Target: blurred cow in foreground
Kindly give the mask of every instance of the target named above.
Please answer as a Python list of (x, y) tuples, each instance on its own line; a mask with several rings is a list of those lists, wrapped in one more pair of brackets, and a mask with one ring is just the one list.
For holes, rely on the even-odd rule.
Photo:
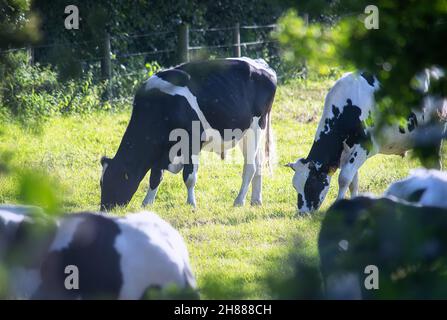
[(391, 184), (385, 192), (385, 196), (393, 196), (403, 200), (425, 206), (430, 206), (443, 208), (447, 208), (447, 173), (438, 170), (416, 169), (411, 171), (410, 175), (406, 178)]
[(350, 200), (339, 200), (328, 210), (321, 228), (318, 244), (322, 274), (327, 298), (332, 299), (396, 299), (415, 298), (420, 299), (447, 298), (447, 209), (416, 205), (406, 202), (401, 202), (394, 198), (373, 198), (361, 196)]
[(180, 234), (170, 225), (154, 213), (144, 212), (132, 214), (120, 218), (91, 213), (69, 214), (58, 220), (50, 219), (40, 210), (33, 207), (13, 206), (0, 206), (0, 266), (8, 276), (6, 298), (33, 299), (141, 299), (152, 293), (161, 294), (172, 287), (180, 289), (194, 289), (196, 286), (189, 262), (187, 248)]

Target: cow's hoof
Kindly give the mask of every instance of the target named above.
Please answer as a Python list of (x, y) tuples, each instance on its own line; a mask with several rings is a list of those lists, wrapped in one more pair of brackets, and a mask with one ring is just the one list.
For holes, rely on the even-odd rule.
[(234, 202), (233, 206), (236, 207), (240, 207), (244, 206), (244, 202), (245, 201), (241, 200), (236, 199)]
[(142, 207), (146, 207), (153, 204), (155, 202), (153, 201), (146, 201), (148, 202), (144, 201), (142, 203)]
[(196, 203), (195, 202), (187, 201), (187, 204), (194, 208), (196, 208)]
[(262, 200), (252, 200), (251, 203), (252, 206), (262, 206)]

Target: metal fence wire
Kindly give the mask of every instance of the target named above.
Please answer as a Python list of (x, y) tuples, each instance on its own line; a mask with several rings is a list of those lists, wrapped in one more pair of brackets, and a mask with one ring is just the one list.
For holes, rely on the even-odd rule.
[[(61, 56), (61, 50), (67, 50), (77, 56), (73, 61), (79, 64), (83, 71), (92, 73), (97, 80), (108, 80), (109, 85), (107, 94), (110, 101), (126, 99), (130, 96), (136, 83), (143, 80), (162, 67), (168, 67), (183, 62), (194, 60), (244, 56), (255, 58), (263, 58), (274, 68), (278, 70), (282, 62), (280, 58), (278, 42), (270, 36), (276, 28), (277, 24), (240, 26), (238, 23), (232, 26), (215, 28), (190, 28), (186, 25), (182, 25), (178, 30), (168, 30), (156, 32), (140, 33), (127, 33), (111, 34), (102, 39), (96, 40), (65, 43), (44, 44), (22, 48), (13, 48), (4, 51), (0, 51), (0, 55), (21, 51), (27, 52), (30, 57), (30, 63), (53, 64), (52, 56)], [(279, 71), (279, 79), (283, 76)]]

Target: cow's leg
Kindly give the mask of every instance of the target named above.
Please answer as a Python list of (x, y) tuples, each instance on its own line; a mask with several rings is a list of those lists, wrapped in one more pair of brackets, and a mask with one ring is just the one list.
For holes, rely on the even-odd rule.
[(356, 196), (357, 196), (358, 192), (358, 173), (357, 171), (353, 178), (349, 186), (350, 193), (351, 197), (352, 198)]
[(338, 181), (339, 185), (339, 191), (337, 199), (343, 199), (351, 183), (357, 174), (359, 169), (368, 158), (368, 152), (359, 144), (355, 144), (352, 148), (348, 160), (344, 163), (343, 163), (341, 168)]
[[(241, 145), (244, 158), (244, 165), (242, 177), (242, 182), (240, 190), (238, 195), (234, 202), (234, 206), (240, 206), (244, 205), (245, 200), (248, 189), (251, 182), (256, 172), (256, 161), (257, 155), (259, 148), (260, 140), (262, 132), (258, 124), (258, 120), (254, 119), (251, 126), (244, 136), (243, 140)], [(259, 186), (261, 181), (260, 182), (260, 178), (256, 183), (259, 188)]]
[(251, 205), (261, 205), (262, 203), (262, 160), (263, 153), (262, 155), (261, 149), (258, 149), (255, 159), (255, 172), (254, 176), (252, 180), (252, 186)]
[(185, 184), (187, 188), (187, 203), (193, 206), (194, 207), (196, 206), (195, 195), (194, 190), (197, 179), (198, 165), (191, 162), (189, 164), (185, 164), (183, 170), (183, 179)]
[(149, 186), (148, 191), (142, 205), (145, 206), (149, 205), (154, 203), (158, 188), (163, 178), (163, 170), (159, 168), (152, 168), (151, 171), (149, 181)]
[(439, 152), (439, 170), (443, 170), (443, 152), (444, 140), (442, 139), (440, 143)]
[(433, 169), (442, 170), (443, 152), (443, 139), (441, 139), (439, 143), (439, 145), (436, 149), (438, 156), (438, 162), (435, 164)]

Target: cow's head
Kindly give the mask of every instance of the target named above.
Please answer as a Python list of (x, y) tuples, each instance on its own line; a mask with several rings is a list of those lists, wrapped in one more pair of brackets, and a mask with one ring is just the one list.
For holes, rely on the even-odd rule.
[(117, 206), (122, 206), (128, 204), (138, 187), (139, 181), (135, 175), (131, 171), (126, 169), (126, 166), (115, 159), (111, 159), (103, 156), (101, 160), (102, 168), (102, 173), (100, 181), (101, 191), (101, 210), (109, 210)]
[(323, 169), (321, 165), (311, 160), (301, 158), (294, 163), (290, 163), (285, 166), (292, 168), (295, 171), (292, 183), (298, 194), (297, 205), (299, 213), (306, 213), (314, 211), (318, 209), (323, 201), (329, 189), (330, 181), (331, 177), (326, 170)]

